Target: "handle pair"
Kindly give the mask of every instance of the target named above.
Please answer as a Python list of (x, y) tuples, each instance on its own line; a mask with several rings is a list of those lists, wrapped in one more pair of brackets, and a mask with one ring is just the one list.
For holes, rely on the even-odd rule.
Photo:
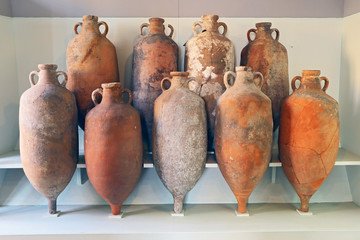
[[(301, 76), (297, 76), (293, 78), (291, 82), (291, 86), (293, 91), (297, 90), (299, 88), (296, 88), (296, 81), (299, 80), (301, 82), (302, 77)], [(320, 77), (320, 80), (324, 80), (325, 82), (324, 87), (323, 85), (322, 91), (324, 91), (324, 93), (327, 89), (329, 85), (329, 81), (328, 78), (323, 76), (324, 77)]]
[[(143, 28), (147, 27), (148, 28), (150, 24), (147, 23), (143, 23), (140, 27), (140, 34), (141, 36), (145, 36), (147, 34), (143, 34)], [(169, 35), (166, 37), (172, 38), (174, 31), (174, 29), (172, 25), (168, 24), (168, 26), (171, 31)], [(165, 26), (164, 29), (165, 31)]]
[[(98, 96), (100, 95), (102, 99), (103, 94), (103, 90), (102, 88), (98, 88), (93, 91), (91, 96), (92, 100), (95, 105), (95, 106), (99, 104), (100, 104), (101, 101), (97, 101), (99, 100)], [(123, 95), (123, 93), (127, 92), (129, 95), (129, 99), (128, 104), (132, 104), (131, 103), (133, 99), (133, 95), (132, 92), (128, 89), (122, 89), (121, 91), (121, 95)]]
[[(194, 23), (193, 26), (193, 30), (194, 36), (197, 36), (199, 34), (196, 30), (196, 26), (200, 26), (200, 34), (202, 31), (202, 22), (200, 21), (198, 21)], [(224, 29), (222, 34), (224, 37), (227, 32), (227, 25), (223, 22), (218, 22), (220, 23), (216, 23), (218, 24), (218, 29), (221, 26), (223, 26)]]
[[(250, 36), (251, 33), (254, 33), (256, 37), (256, 34), (257, 30), (255, 29), (250, 29), (247, 33), (247, 37), (249, 42), (252, 42), (253, 41)], [(280, 33), (278, 29), (274, 28), (270, 30), (273, 32), (274, 30), (276, 33), (276, 35), (275, 40), (278, 41), (279, 39)]]
[[(259, 72), (255, 72), (253, 73), (254, 77), (254, 84), (260, 89), (262, 88), (263, 82), (264, 79), (262, 74)], [(224, 83), (227, 89), (228, 89), (234, 85), (230, 85), (228, 79), (229, 81), (229, 75), (233, 76), (235, 80), (236, 78), (236, 73), (231, 71), (229, 71), (225, 73), (224, 78)], [(259, 79), (259, 81), (257, 82), (255, 82), (255, 79)]]
[[(195, 78), (189, 78), (187, 81), (187, 88), (192, 91), (196, 93), (198, 93), (200, 86), (200, 85), (199, 81)], [(166, 81), (170, 82), (171, 85), (171, 79), (172, 78), (166, 77), (162, 79), (161, 84), (161, 88), (163, 92), (169, 89), (170, 88), (165, 88), (164, 85), (165, 81)], [(189, 84), (191, 82), (195, 82), (196, 84), (196, 88), (194, 90), (190, 89)]]
[[(65, 87), (67, 83), (68, 77), (66, 73), (62, 71), (58, 71), (57, 73), (56, 71), (56, 78), (57, 78), (61, 75), (65, 76), (64, 77), (64, 79), (62, 83), (61, 84), (59, 80), (58, 80), (61, 86), (64, 87)], [(34, 76), (38, 76), (39, 78), (39, 72), (37, 71), (32, 71), (29, 76), (29, 81), (30, 79), (31, 86), (35, 86), (36, 85), (35, 81)]]
[[(105, 37), (107, 35), (108, 31), (108, 26), (106, 22), (102, 21), (101, 21), (99, 22), (98, 23), (98, 27), (101, 27), (99, 26), (104, 25), (105, 27), (104, 33), (100, 34)], [(75, 24), (74, 29), (75, 34), (77, 35), (79, 34), (77, 30), (77, 29), (80, 25), (82, 28), (82, 24), (83, 23), (79, 22)]]

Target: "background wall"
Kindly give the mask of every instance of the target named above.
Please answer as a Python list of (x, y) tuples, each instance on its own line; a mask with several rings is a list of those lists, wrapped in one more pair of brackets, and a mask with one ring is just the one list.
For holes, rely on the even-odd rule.
[[(359, 155), (360, 151), (359, 145), (360, 139), (360, 127), (358, 127), (360, 120), (360, 58), (359, 51), (360, 33), (357, 29), (360, 23), (360, 13), (344, 18), (342, 42), (341, 69), (341, 80), (342, 80), (339, 91), (340, 95), (341, 139), (342, 146)], [(354, 127), (347, 127), (352, 126)]]
[(138, 0), (134, 1), (122, 0), (108, 0), (104, 1), (90, 0), (62, 0), (60, 5), (58, 0), (10, 0), (12, 5), (12, 12), (14, 17), (79, 17), (86, 14), (92, 14), (105, 17), (145, 17), (152, 16), (175, 17), (196, 17), (205, 14), (217, 14), (224, 17), (286, 17), (291, 18), (304, 17), (308, 18), (313, 17), (320, 18), (339, 17), (343, 17), (344, 9), (344, 0), (294, 0), (231, 0), (213, 1), (203, 0), (151, 0), (151, 4), (148, 0)]
[(12, 11), (11, 4), (10, 0), (0, 0), (0, 15), (4, 16), (8, 16), (8, 17), (12, 16)]
[(0, 40), (0, 81), (1, 85), (0, 90), (0, 154), (13, 150), (18, 138), (18, 124), (17, 120), (18, 116), (18, 101), (19, 103), (18, 86), (16, 64), (15, 43), (13, 35), (13, 30), (12, 19), (9, 17), (0, 16), (0, 27), (1, 31)]
[(360, 12), (360, 1), (356, 0), (344, 0), (344, 17), (349, 16), (356, 13)]
[[(360, 121), (360, 58), (359, 52), (360, 48), (359, 44), (360, 40), (360, 32), (357, 30), (360, 23), (360, 13), (358, 13), (344, 18), (343, 26), (342, 47), (341, 75), (340, 96), (340, 114), (341, 122), (340, 134), (342, 146), (359, 155), (360, 151), (359, 145), (360, 141), (360, 129), (359, 125)], [(355, 167), (347, 167), (347, 171), (352, 194), (354, 201), (360, 206), (360, 166)]]

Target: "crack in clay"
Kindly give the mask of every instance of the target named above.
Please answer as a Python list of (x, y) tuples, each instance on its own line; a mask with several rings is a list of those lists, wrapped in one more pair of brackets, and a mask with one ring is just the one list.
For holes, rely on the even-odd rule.
[(338, 132), (339, 127), (338, 125), (334, 132), (332, 136), (329, 144), (326, 148), (325, 150), (320, 153), (321, 155), (328, 150), (337, 132)]
[(282, 144), (285, 146), (296, 148), (304, 149), (308, 150), (312, 150), (313, 151), (318, 155), (319, 155), (321, 154), (316, 151), (316, 150), (309, 147), (310, 148), (306, 147), (301, 147), (288, 144)]
[[(328, 173), (326, 169), (325, 165), (323, 161), (322, 154), (323, 153), (330, 147), (331, 143), (330, 141), (330, 143), (326, 150), (321, 153), (321, 154), (317, 152), (317, 151), (311, 148), (301, 147), (299, 147), (291, 145), (285, 145), (284, 143), (284, 146), (292, 147), (295, 148), (304, 149), (312, 151), (317, 155), (318, 155), (323, 166), (325, 172), (328, 177)], [(294, 175), (296, 179), (299, 183), (301, 183), (296, 175), (296, 172), (294, 171), (293, 170), (294, 174)]]
[(319, 155), (320, 159), (320, 163), (321, 162), (326, 175), (327, 176), (328, 175), (326, 169), (324, 162), (321, 155)]
[(329, 144), (324, 151), (320, 153), (320, 158), (324, 166), (325, 171), (326, 175), (329, 175), (329, 173), (328, 173), (322, 158), (322, 154), (327, 151), (330, 147), (333, 140), (339, 128), (339, 125), (334, 132), (332, 137), (331, 138), (330, 142), (329, 143)]
[[(282, 145), (287, 146), (294, 147), (304, 149), (309, 149), (314, 151), (318, 154), (320, 155), (322, 154), (329, 148), (332, 141), (339, 127), (337, 127), (334, 132), (331, 138), (331, 140), (329, 144), (324, 151), (320, 152), (317, 152), (315, 149), (303, 147), (295, 146), (289, 143), (290, 144), (284, 144)], [(314, 101), (313, 99), (312, 101), (305, 105), (301, 111), (299, 115), (300, 116), (301, 116), (306, 107)], [(294, 129), (298, 128), (297, 127), (298, 122), (300, 121), (300, 117), (299, 117), (296, 122), (294, 126)]]
[[(299, 179), (296, 172), (293, 170), (293, 172), (294, 176), (299, 184), (303, 184), (302, 183)], [(301, 147), (289, 146), (292, 147), (297, 148), (310, 150), (316, 153), (317, 154), (318, 154), (315, 150), (310, 148), (305, 148)], [(291, 165), (293, 166), (293, 164), (291, 160)], [(321, 155), (320, 158), (321, 160)], [(295, 167), (291, 167), (293, 168)]]
[[(308, 104), (304, 105), (302, 110), (301, 110), (300, 114), (297, 115), (300, 116), (301, 116), (304, 111), (305, 111), (306, 107), (312, 103), (313, 102), (315, 101), (313, 100), (311, 100)], [(297, 125), (301, 118), (299, 117), (296, 121), (295, 126), (294, 124), (294, 129), (297, 129)]]

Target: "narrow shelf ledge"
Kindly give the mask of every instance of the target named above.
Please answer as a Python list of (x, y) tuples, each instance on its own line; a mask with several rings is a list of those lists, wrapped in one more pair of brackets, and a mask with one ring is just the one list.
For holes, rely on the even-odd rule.
[(22, 168), (22, 165), (20, 157), (19, 151), (14, 151), (4, 154), (0, 155), (0, 169), (13, 169)]
[[(0, 155), (0, 169), (18, 169), (22, 168), (19, 150)], [(357, 155), (343, 148), (339, 148), (339, 150), (336, 161), (335, 166), (360, 166), (360, 156)], [(208, 152), (207, 157), (207, 161), (205, 167), (208, 168), (217, 168), (218, 166), (214, 152)], [(152, 168), (154, 167), (152, 159), (152, 152), (148, 152), (144, 154), (144, 168)], [(269, 164), (269, 167), (281, 167), (281, 163), (278, 157), (277, 151), (274, 151), (272, 158)], [(79, 163), (77, 164), (77, 168), (86, 168), (85, 162), (84, 153), (80, 151), (79, 159)]]
[[(58, 235), (77, 234), (81, 235), (94, 234), (114, 234), (122, 236), (126, 234), (140, 235), (146, 234), (147, 238), (155, 239), (166, 234), (182, 234), (182, 239), (189, 239), (188, 236), (199, 237), (194, 239), (205, 239), (209, 235), (222, 236), (223, 239), (230, 239), (235, 236), (245, 236), (249, 233), (260, 236), (265, 233), (269, 234), (284, 233), (290, 234), (294, 237), (308, 232), (341, 236), (345, 231), (355, 239), (359, 239), (360, 231), (359, 225), (360, 215), (360, 209), (355, 203), (316, 203), (310, 204), (310, 208), (314, 215), (305, 217), (297, 214), (296, 210), (297, 204), (248, 204), (248, 210), (251, 216), (244, 218), (236, 217), (234, 213), (236, 204), (185, 204), (186, 216), (179, 218), (171, 217), (172, 205), (132, 205), (123, 207), (124, 214), (122, 220), (109, 218), (110, 206), (101, 206), (61, 205), (57, 207), (63, 213), (56, 219), (43, 218), (47, 210), (47, 206), (1, 206), (0, 215), (5, 219), (1, 223), (1, 235), (39, 235), (48, 234), (52, 236)], [(47, 239), (51, 239), (49, 235)]]

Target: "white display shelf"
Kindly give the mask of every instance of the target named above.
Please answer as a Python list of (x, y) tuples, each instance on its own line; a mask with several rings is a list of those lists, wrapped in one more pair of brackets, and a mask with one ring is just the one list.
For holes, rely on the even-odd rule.
[[(5, 154), (0, 155), (0, 169), (15, 169), (22, 168), (22, 166), (19, 151), (13, 151)], [(349, 151), (339, 147), (339, 150), (336, 161), (335, 166), (360, 166), (360, 157)], [(207, 160), (206, 164), (206, 168), (217, 168), (218, 166), (214, 153), (215, 152), (208, 152)], [(153, 165), (151, 153), (146, 153), (144, 156), (144, 168), (153, 168)], [(281, 167), (281, 162), (279, 161), (277, 153), (273, 154), (271, 162), (269, 163), (269, 167)], [(76, 168), (86, 168), (85, 163), (84, 157), (84, 153), (80, 151), (79, 162)]]
[[(298, 239), (297, 236), (308, 236), (301, 239), (321, 239), (315, 237), (323, 237), (322, 239), (348, 239), (349, 234), (344, 234), (351, 232), (351, 239), (360, 239), (360, 229), (359, 224), (360, 208), (353, 203), (315, 203), (310, 205), (313, 216), (300, 216), (295, 210), (298, 206), (294, 204), (249, 204), (248, 209), (250, 217), (236, 217), (234, 213), (235, 204), (217, 204), (185, 205), (185, 217), (171, 217), (172, 205), (132, 205), (123, 207), (124, 215), (122, 219), (109, 218), (110, 210), (109, 206), (57, 206), (63, 212), (58, 218), (50, 218), (46, 216), (47, 206), (1, 206), (0, 211), (0, 235), (4, 236), (4, 239), (10, 235), (22, 235), (21, 240), (36, 236), (40, 239), (50, 239), (66, 235), (68, 239), (101, 239), (105, 235), (112, 235), (112, 239), (241, 239), (262, 239), (267, 235), (266, 239), (275, 239), (270, 237), (277, 237), (276, 239)], [(77, 238), (72, 238), (70, 234), (77, 235)], [(285, 236), (289, 237), (291, 233), (291, 238), (278, 238)]]

